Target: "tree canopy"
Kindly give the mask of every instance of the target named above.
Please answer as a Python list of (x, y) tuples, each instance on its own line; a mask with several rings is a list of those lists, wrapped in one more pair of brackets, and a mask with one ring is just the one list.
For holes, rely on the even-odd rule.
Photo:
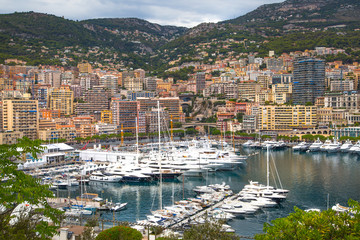
[(61, 211), (51, 208), (47, 202), (47, 198), (53, 197), (53, 193), (49, 190), (49, 186), (40, 184), (40, 180), (28, 175), (22, 171), (17, 170), (18, 163), (24, 160), (27, 154), (36, 159), (38, 153), (42, 152), (42, 147), (40, 146), (41, 140), (37, 140), (33, 141), (25, 137), (18, 140), (18, 143), (13, 145), (0, 145), (0, 175), (3, 181), (0, 182), (0, 199), (1, 203), (0, 218), (0, 238), (6, 236), (6, 239), (47, 239), (52, 237), (55, 233), (60, 224)]
[(116, 226), (109, 229), (103, 231), (99, 233), (99, 234), (96, 238), (96, 240), (141, 240), (142, 238), (142, 234), (138, 231), (135, 229), (125, 226)]
[(189, 229), (184, 232), (183, 239), (186, 240), (220, 240), (218, 239), (225, 240), (235, 240), (240, 239), (239, 237), (233, 234), (222, 231), (222, 225), (220, 222), (216, 221), (210, 221), (206, 220), (204, 224), (194, 225)]
[(337, 213), (331, 209), (321, 212), (311, 211), (307, 212), (295, 207), (293, 212), (288, 217), (275, 219), (269, 223), (264, 224), (263, 233), (255, 236), (255, 240), (286, 239), (360, 239), (360, 206), (358, 202), (349, 199), (350, 212)]

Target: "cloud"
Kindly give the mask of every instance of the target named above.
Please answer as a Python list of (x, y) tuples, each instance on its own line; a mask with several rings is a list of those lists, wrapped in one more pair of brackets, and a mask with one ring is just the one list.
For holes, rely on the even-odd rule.
[(174, 25), (191, 27), (203, 22), (215, 22), (235, 18), (245, 14), (263, 4), (281, 2), (281, 0), (254, 0), (250, 1), (246, 0), (186, 0), (179, 1), (169, 0), (132, 0), (128, 1), (122, 0), (0, 0), (1, 8), (0, 13), (6, 13), (32, 11), (52, 14), (75, 20), (80, 20), (98, 18), (113, 18), (136, 17), (164, 25)]

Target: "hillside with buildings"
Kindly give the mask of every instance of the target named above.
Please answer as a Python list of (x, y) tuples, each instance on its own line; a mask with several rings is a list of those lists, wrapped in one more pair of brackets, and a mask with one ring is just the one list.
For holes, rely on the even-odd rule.
[(304, 51), (318, 46), (356, 49), (360, 48), (359, 35), (359, 19), (356, 13), (359, 9), (359, 2), (351, 0), (341, 1), (337, 0), (325, 1), (301, 1), (290, 0), (280, 3), (264, 5), (249, 13), (237, 18), (217, 23), (203, 23), (191, 29), (172, 26), (163, 26), (139, 19), (133, 18), (116, 18), (92, 19), (81, 21), (74, 21), (51, 15), (31, 12), (0, 15), (0, 59), (1, 63), (8, 58), (17, 58), (25, 61), (31, 65), (48, 64), (52, 65), (75, 66), (83, 60), (90, 62), (96, 66), (120, 69), (127, 67), (140, 68), (151, 71), (163, 72), (172, 65), (177, 65), (194, 60), (209, 63), (219, 59), (258, 52), (261, 56), (265, 56), (269, 50), (274, 50), (276, 54), (284, 52), (297, 51)]

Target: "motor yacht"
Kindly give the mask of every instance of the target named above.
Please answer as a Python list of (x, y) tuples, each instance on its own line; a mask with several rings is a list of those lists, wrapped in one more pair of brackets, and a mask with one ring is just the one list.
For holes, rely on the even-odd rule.
[(308, 150), (311, 152), (315, 152), (320, 150), (320, 149), (323, 144), (319, 139), (319, 138), (312, 144), (311, 144)]
[(332, 141), (328, 139), (329, 140), (326, 140), (324, 144), (320, 147), (320, 151), (327, 151), (327, 148), (330, 147), (328, 146), (332, 144)]
[(334, 143), (329, 144), (326, 149), (327, 152), (330, 153), (334, 153), (339, 151), (341, 147), (341, 143), (339, 143), (336, 139), (332, 142)]
[(106, 173), (102, 173), (98, 171), (93, 173), (92, 174), (89, 178), (90, 181), (106, 182), (110, 182), (114, 183), (119, 182), (123, 179), (122, 178), (121, 176), (117, 176), (110, 174)]
[(249, 148), (254, 142), (255, 141), (249, 140), (241, 145), (245, 148)]
[(351, 141), (350, 140), (346, 140), (346, 142), (340, 147), (340, 151), (343, 152), (348, 152), (349, 150), (353, 145)]
[(115, 203), (110, 209), (112, 211), (116, 211), (114, 212), (119, 211), (125, 209), (128, 203)]
[(306, 147), (307, 148), (308, 147), (308, 143), (304, 142), (302, 142), (294, 146), (293, 147), (293, 151), (298, 151), (302, 150)]
[(348, 152), (353, 153), (358, 153), (356, 152), (360, 151), (360, 140), (356, 142), (353, 146), (349, 148)]

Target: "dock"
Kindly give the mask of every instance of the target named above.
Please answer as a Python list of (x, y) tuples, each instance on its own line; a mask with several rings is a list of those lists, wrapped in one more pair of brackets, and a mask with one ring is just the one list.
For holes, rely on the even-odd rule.
[(227, 200), (233, 200), (239, 196), (239, 194), (233, 194), (226, 197), (220, 201), (208, 207), (203, 209), (191, 216), (185, 218), (177, 223), (174, 224), (169, 226), (168, 228), (176, 229), (181, 228), (184, 224), (188, 223), (193, 220), (196, 219), (200, 218), (202, 216), (206, 213), (219, 207)]

